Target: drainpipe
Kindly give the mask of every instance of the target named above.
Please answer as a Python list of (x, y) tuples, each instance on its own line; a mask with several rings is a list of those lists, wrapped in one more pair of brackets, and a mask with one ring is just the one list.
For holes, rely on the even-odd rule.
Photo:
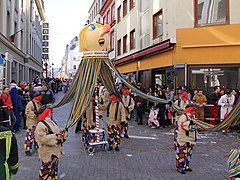
[(4, 85), (5, 87), (8, 83), (8, 59), (9, 59), (8, 55), (8, 51), (6, 51), (5, 54), (5, 81)]
[(187, 64), (185, 64), (185, 81), (184, 85), (187, 86)]

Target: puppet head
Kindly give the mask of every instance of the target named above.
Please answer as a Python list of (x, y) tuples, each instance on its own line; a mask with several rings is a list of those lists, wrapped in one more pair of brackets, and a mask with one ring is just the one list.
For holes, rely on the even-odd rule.
[(110, 30), (110, 25), (107, 24), (103, 25), (99, 23), (92, 23), (87, 25), (81, 30), (81, 31), (79, 35), (79, 44), (80, 50), (81, 52), (92, 51), (108, 51), (109, 49), (109, 38), (108, 34)]

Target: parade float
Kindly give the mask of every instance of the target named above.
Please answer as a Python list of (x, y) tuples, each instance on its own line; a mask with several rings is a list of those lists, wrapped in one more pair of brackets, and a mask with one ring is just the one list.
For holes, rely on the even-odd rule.
[[(123, 84), (130, 89), (139, 96), (144, 99), (153, 102), (167, 104), (171, 104), (174, 111), (177, 111), (178, 114), (183, 114), (183, 110), (182, 110), (177, 106), (173, 105), (170, 101), (158, 98), (154, 96), (148, 95), (144, 93), (127, 81), (124, 77), (118, 70), (115, 65), (114, 62), (109, 59), (108, 54), (108, 43), (109, 39), (108, 34), (110, 30), (110, 26), (106, 24), (104, 25), (97, 23), (92, 23), (85, 26), (81, 31), (79, 35), (80, 51), (83, 52), (83, 57), (71, 86), (63, 98), (58, 104), (54, 105), (54, 109), (72, 101), (72, 107), (69, 118), (66, 124), (66, 129), (71, 127), (78, 122), (83, 114), (86, 110), (90, 102), (91, 97), (94, 96), (96, 85), (99, 78), (104, 86), (105, 86), (109, 93), (112, 93), (119, 97), (120, 96), (114, 81), (113, 74), (120, 78)], [(204, 130), (215, 131), (224, 130), (236, 125), (240, 124), (240, 103), (238, 102), (233, 110), (229, 114), (225, 120), (215, 126), (207, 123), (200, 120), (194, 120), (199, 129)]]

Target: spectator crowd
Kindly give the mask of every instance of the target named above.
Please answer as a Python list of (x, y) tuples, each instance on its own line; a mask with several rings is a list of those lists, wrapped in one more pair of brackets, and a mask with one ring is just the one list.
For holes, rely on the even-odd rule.
[[(82, 140), (88, 147), (90, 134), (95, 139), (94, 134), (88, 133), (96, 127), (95, 110), (97, 105), (100, 110), (100, 120), (105, 110), (108, 127), (108, 137), (109, 151), (113, 149), (120, 151), (119, 145), (120, 145), (122, 134), (124, 138), (129, 138), (128, 131), (128, 122), (134, 119), (139, 126), (145, 123), (144, 119), (147, 115), (147, 125), (152, 128), (157, 128), (176, 127), (175, 139), (177, 152), (176, 156), (186, 156), (179, 151), (191, 150), (195, 140), (190, 143), (188, 141), (180, 143), (179, 139), (180, 135), (185, 136), (186, 129), (177, 127), (179, 123), (187, 122), (186, 127), (191, 127), (188, 131), (194, 131), (196, 136), (196, 128), (192, 120), (195, 118), (216, 125), (225, 119), (239, 101), (239, 90), (217, 86), (212, 89), (198, 89), (191, 91), (185, 86), (179, 87), (175, 89), (158, 85), (147, 90), (144, 87), (141, 83), (136, 83), (133, 77), (130, 77), (130, 83), (143, 92), (149, 95), (167, 100), (171, 103), (165, 104), (148, 101), (142, 98), (123, 85), (120, 79), (116, 79), (116, 85), (120, 94), (109, 93), (102, 83), (98, 81), (99, 99), (99, 103), (96, 104), (93, 96), (86, 111), (82, 116), (76, 127), (75, 133), (82, 132)], [(40, 168), (39, 175), (40, 179), (44, 177), (54, 178), (58, 176), (58, 160), (59, 156), (62, 152), (62, 144), (66, 139), (65, 134), (52, 119), (52, 110), (50, 104), (54, 104), (55, 100), (55, 94), (60, 91), (67, 92), (72, 82), (71, 80), (48, 78), (44, 79), (36, 77), (31, 83), (11, 81), (10, 86), (5, 86), (0, 94), (0, 106), (6, 108), (9, 122), (4, 121), (0, 122), (0, 127), (3, 125), (15, 133), (19, 133), (22, 129), (26, 129), (26, 133), (24, 147), (26, 156), (31, 156), (34, 151), (38, 149), (42, 164)], [(189, 167), (183, 168), (186, 164), (183, 164), (181, 158), (176, 158), (177, 170), (185, 175), (185, 171), (192, 171)], [(17, 170), (18, 154), (14, 153), (12, 161), (15, 168), (11, 173), (15, 174)], [(171, 108), (173, 104), (184, 110), (185, 114), (181, 116)], [(14, 134), (8, 133), (9, 137), (12, 137), (13, 145), (11, 152), (16, 152), (17, 145)], [(0, 129), (0, 133), (4, 132), (6, 134), (7, 129)], [(183, 138), (189, 138), (189, 134), (187, 136)]]

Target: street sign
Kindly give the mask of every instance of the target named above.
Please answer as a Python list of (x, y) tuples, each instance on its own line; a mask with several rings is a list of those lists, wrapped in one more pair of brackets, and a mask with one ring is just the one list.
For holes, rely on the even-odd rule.
[(4, 64), (4, 60), (1, 55), (0, 53), (0, 65), (3, 65)]
[(49, 59), (49, 54), (43, 54), (42, 57), (42, 59)]
[(185, 64), (175, 64), (174, 67), (174, 69), (178, 69), (185, 68)]
[(4, 90), (3, 89), (3, 84), (4, 70), (3, 63), (4, 65), (4, 60), (1, 55), (0, 53), (0, 91)]
[(45, 47), (48, 47), (49, 46), (49, 42), (47, 41), (43, 41), (42, 45)]
[(49, 40), (49, 36), (47, 35), (43, 35), (43, 40)]
[(43, 53), (48, 53), (49, 52), (49, 48), (43, 48)]
[(49, 23), (43, 23), (43, 28), (49, 28)]

